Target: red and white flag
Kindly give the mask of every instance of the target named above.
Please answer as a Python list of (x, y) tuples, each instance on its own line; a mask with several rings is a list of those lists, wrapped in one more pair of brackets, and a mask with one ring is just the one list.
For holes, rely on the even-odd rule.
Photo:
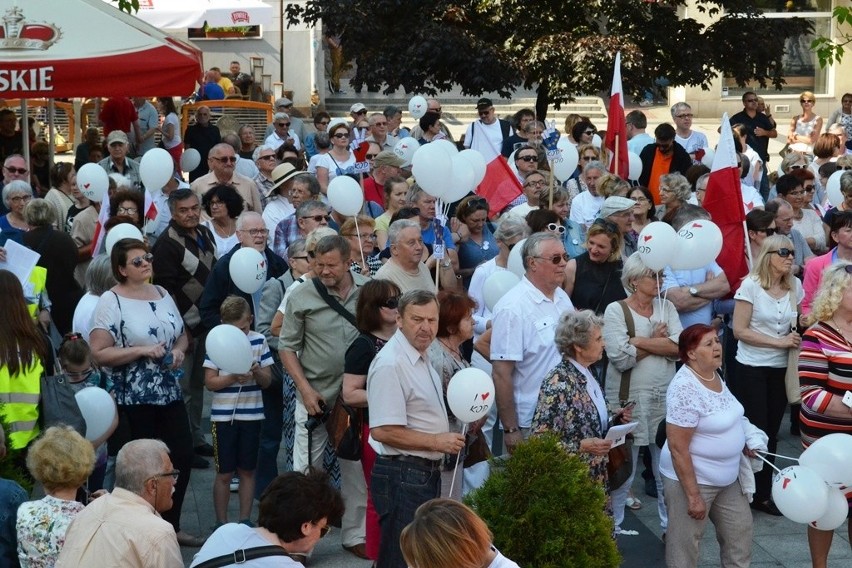
[(609, 105), (606, 136), (604, 143), (605, 147), (609, 150), (612, 156), (609, 166), (609, 171), (624, 179), (628, 179), (629, 169), (629, 161), (627, 143), (626, 124), (624, 110), (624, 97), (620, 70), (621, 62), (620, 52), (618, 52), (615, 59), (610, 101)]
[(712, 215), (712, 220), (721, 230), (723, 237), (723, 248), (716, 260), (728, 278), (732, 295), (739, 286), (742, 278), (748, 274), (746, 228), (740, 177), (732, 131), (727, 112), (722, 118), (720, 139), (716, 150), (704, 199), (702, 205)]
[(152, 221), (156, 219), (158, 213), (158, 209), (153, 199), (153, 197), (150, 191), (146, 190), (144, 194), (144, 209), (145, 213), (144, 215), (145, 219)]
[(106, 223), (110, 216), (110, 209), (109, 198), (105, 195), (104, 195), (95, 228), (92, 240), (93, 245), (92, 247), (91, 254), (92, 258), (96, 257), (101, 250), (106, 233), (104, 228)]
[(491, 218), (496, 216), (522, 193), (522, 187), (515, 174), (510, 168), (506, 159), (502, 155), (498, 154), (486, 163), (486, 174), (476, 190), (477, 194), (485, 198), (488, 202)]

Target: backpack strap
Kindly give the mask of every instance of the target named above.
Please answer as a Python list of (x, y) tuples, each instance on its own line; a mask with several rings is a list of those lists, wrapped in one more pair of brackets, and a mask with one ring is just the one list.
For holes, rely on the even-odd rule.
[[(629, 400), (630, 384), (632, 369), (627, 370), (622, 372), (621, 378), (621, 382), (619, 390), (619, 401), (623, 403)], [(621, 300), (616, 302), (621, 306), (626, 324), (628, 337), (631, 338), (635, 337), (635, 323), (631, 312), (625, 300)]]

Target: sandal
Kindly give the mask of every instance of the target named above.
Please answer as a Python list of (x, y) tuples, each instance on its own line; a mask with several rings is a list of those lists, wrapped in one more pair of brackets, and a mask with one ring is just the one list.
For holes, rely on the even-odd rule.
[(642, 506), (642, 502), (638, 498), (632, 497), (627, 497), (625, 504), (629, 509), (634, 510), (639, 510)]

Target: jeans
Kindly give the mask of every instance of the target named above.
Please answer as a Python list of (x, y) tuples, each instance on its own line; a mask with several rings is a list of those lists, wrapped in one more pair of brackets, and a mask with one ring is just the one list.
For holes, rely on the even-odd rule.
[(440, 497), (441, 485), (441, 473), (439, 468), (382, 456), (378, 456), (373, 467), (371, 485), (373, 501), (378, 514), (381, 533), (381, 542), (377, 564), (377, 568), (406, 568), (407, 564), (402, 555), (399, 543), (401, 531), (413, 520), (416, 509), (422, 504), (432, 499)]

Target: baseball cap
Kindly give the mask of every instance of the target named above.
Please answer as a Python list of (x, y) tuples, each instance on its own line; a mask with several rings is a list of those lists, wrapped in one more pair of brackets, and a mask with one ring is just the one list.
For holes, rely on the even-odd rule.
[(107, 138), (107, 146), (111, 145), (114, 143), (119, 142), (126, 145), (129, 144), (129, 140), (127, 136), (123, 131), (118, 130), (114, 130), (110, 132)]
[(491, 99), (486, 97), (478, 99), (476, 106), (477, 110), (481, 110), (492, 107), (493, 103)]
[(354, 104), (350, 107), (350, 112), (353, 113), (358, 113), (356, 112), (367, 110), (367, 108), (364, 104), (359, 102)]
[(392, 151), (385, 150), (377, 154), (373, 161), (374, 169), (383, 166), (403, 167), (404, 161), (400, 158)]

